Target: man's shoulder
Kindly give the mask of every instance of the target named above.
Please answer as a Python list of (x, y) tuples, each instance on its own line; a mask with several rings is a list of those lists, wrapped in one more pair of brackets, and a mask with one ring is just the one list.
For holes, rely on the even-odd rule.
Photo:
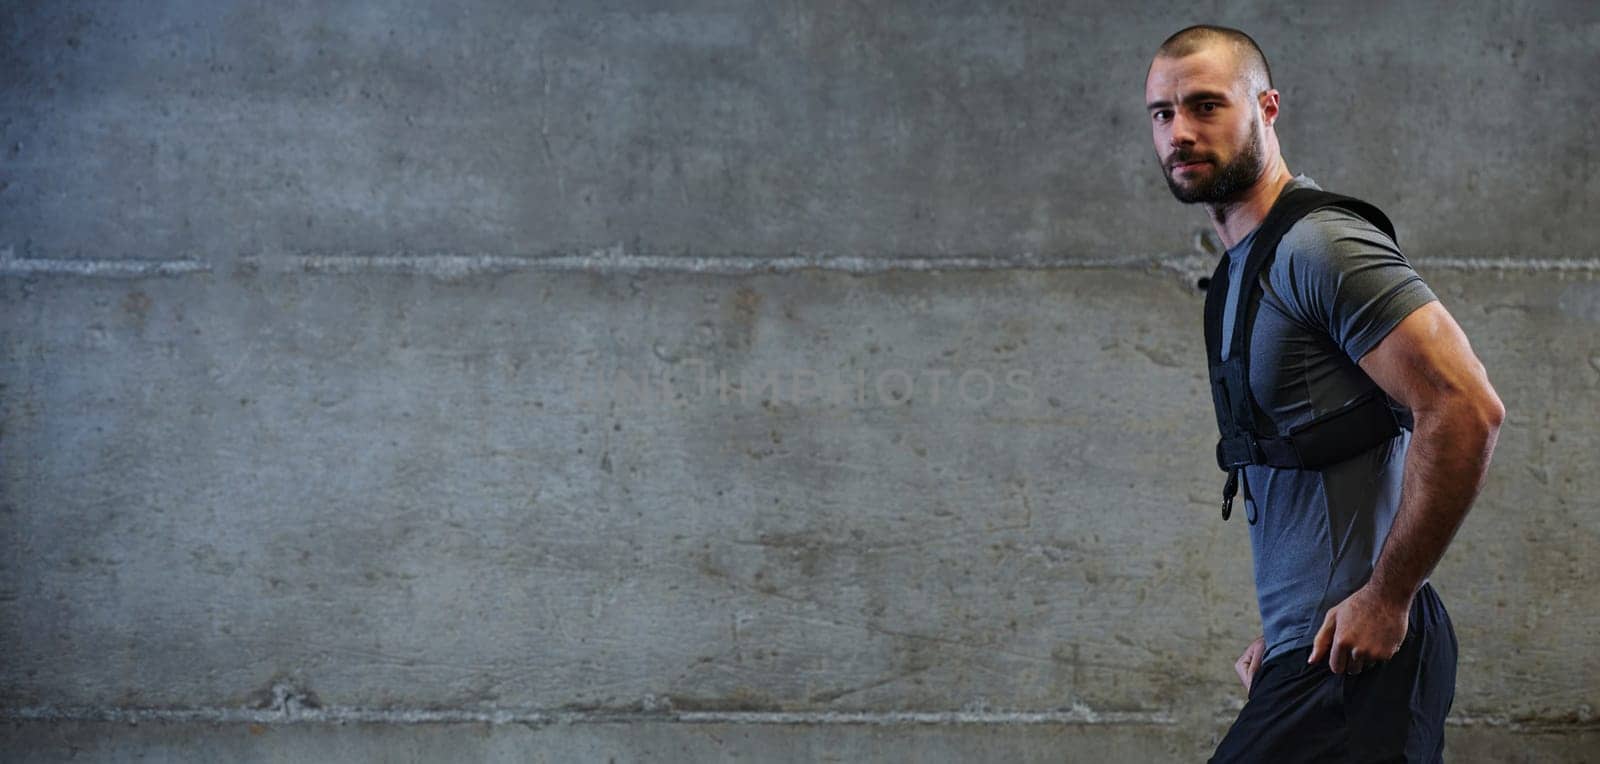
[(1352, 359), (1358, 359), (1409, 311), (1434, 297), (1392, 238), (1354, 211), (1336, 207), (1320, 207), (1295, 223), (1280, 242), (1272, 268), (1266, 277), (1284, 312), (1312, 327), (1326, 328)]
[(1350, 260), (1373, 254), (1398, 255), (1400, 251), (1395, 240), (1361, 215), (1342, 207), (1328, 206), (1314, 209), (1295, 222), (1285, 233), (1277, 246), (1274, 270), (1298, 269), (1303, 271), (1320, 272), (1343, 270)]
[(1308, 212), (1289, 228), (1280, 242), (1278, 250), (1281, 255), (1287, 248), (1324, 246), (1346, 239), (1355, 239), (1390, 248), (1397, 248), (1394, 240), (1366, 218), (1344, 207), (1324, 206)]

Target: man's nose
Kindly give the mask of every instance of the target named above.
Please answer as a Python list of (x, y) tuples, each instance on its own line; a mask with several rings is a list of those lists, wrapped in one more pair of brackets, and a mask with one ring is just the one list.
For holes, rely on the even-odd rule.
[(1169, 136), (1169, 142), (1172, 147), (1177, 148), (1187, 146), (1192, 146), (1195, 142), (1195, 135), (1191, 125), (1180, 110), (1175, 112), (1172, 118)]

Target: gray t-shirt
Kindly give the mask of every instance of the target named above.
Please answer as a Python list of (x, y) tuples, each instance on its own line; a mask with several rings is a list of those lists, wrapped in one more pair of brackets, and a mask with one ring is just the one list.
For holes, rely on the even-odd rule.
[[(1261, 273), (1262, 292), (1251, 336), (1250, 386), (1258, 403), (1282, 431), (1346, 404), (1372, 385), (1356, 363), (1411, 312), (1436, 298), (1390, 238), (1358, 215), (1336, 208), (1322, 208), (1307, 214), (1287, 231), (1269, 268)], [(1401, 436), (1319, 471), (1248, 466), (1244, 476), (1250, 496), (1244, 514), (1258, 518), (1250, 527), (1256, 591), (1267, 648), (1262, 659), (1312, 643), (1327, 611), (1368, 581), (1398, 508), (1405, 457), (1411, 434), (1403, 431)], [(1230, 249), (1230, 292), (1223, 320), (1223, 358), (1228, 357), (1234, 302), (1245, 259), (1256, 237), (1254, 231)], [(1308, 176), (1298, 175), (1286, 186), (1319, 188)]]

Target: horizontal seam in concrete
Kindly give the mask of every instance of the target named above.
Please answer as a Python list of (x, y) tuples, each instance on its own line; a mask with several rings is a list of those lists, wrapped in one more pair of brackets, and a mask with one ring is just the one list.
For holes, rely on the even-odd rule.
[(1593, 273), (1600, 272), (1600, 259), (1567, 258), (1561, 259), (1472, 258), (1439, 257), (1441, 258), (1419, 258), (1412, 261), (1412, 265), (1425, 269), (1432, 268), (1473, 271), (1484, 270), (1496, 270), (1538, 272), (1584, 272)]
[(211, 271), (210, 265), (200, 261), (184, 259), (156, 260), (132, 259), (62, 259), (0, 258), (0, 276), (61, 275), (119, 278), (157, 276), (172, 276)]
[(603, 250), (585, 255), (527, 256), (438, 254), (434, 255), (376, 255), (294, 254), (278, 256), (247, 256), (240, 259), (245, 266), (280, 272), (349, 273), (384, 271), (449, 277), (497, 270), (542, 270), (605, 273), (655, 272), (730, 275), (795, 272), (809, 269), (853, 273), (879, 273), (901, 271), (1122, 268), (1159, 266), (1154, 258), (1064, 259), (1042, 259), (1030, 254), (987, 257), (898, 257), (799, 255), (767, 256), (690, 256), (626, 254), (616, 250)]
[[(481, 254), (379, 255), (312, 253), (243, 256), (235, 263), (242, 269), (267, 272), (325, 274), (397, 273), (449, 278), (501, 271), (573, 271), (599, 274), (648, 272), (735, 275), (821, 270), (863, 274), (896, 272), (1039, 270), (1137, 270), (1162, 269), (1189, 275), (1211, 271), (1216, 258), (1205, 256), (1153, 256), (1079, 259), (1040, 257), (1030, 254), (983, 257), (907, 257), (792, 255), (768, 257), (748, 256), (712, 256), (630, 255), (611, 249), (584, 255), (530, 256)], [(185, 275), (212, 271), (212, 265), (198, 260), (15, 258), (0, 250), (0, 276), (58, 275), (115, 278)], [(1600, 274), (1600, 259), (1442, 258), (1415, 258), (1412, 263), (1421, 270), (1438, 270)]]
[[(292, 724), (506, 724), (537, 725), (673, 723), (700, 724), (893, 726), (898, 725), (1083, 725), (1174, 726), (1181, 723), (1167, 712), (1096, 711), (1077, 705), (1072, 710), (1035, 712), (971, 711), (920, 712), (752, 712), (730, 711), (548, 711), (505, 709), (468, 710), (412, 709), (377, 709), (298, 707), (293, 709), (201, 708), (178, 709), (25, 707), (0, 709), (0, 720), (13, 722), (210, 723)], [(1446, 724), (1458, 727), (1502, 728), (1512, 732), (1565, 733), (1600, 729), (1600, 720), (1588, 714), (1547, 719), (1519, 719), (1502, 716), (1449, 716)], [(1216, 716), (1218, 722), (1234, 720), (1237, 711)]]
[[(1185, 273), (1214, 267), (1215, 257), (1136, 256), (1107, 258), (1043, 258), (1031, 253), (985, 257), (880, 257), (808, 255), (758, 256), (711, 256), (629, 255), (613, 249), (588, 254), (536, 257), (494, 255), (401, 255), (289, 254), (278, 256), (246, 256), (240, 260), (246, 266), (282, 272), (352, 273), (374, 271), (389, 271), (453, 277), (479, 271), (527, 269), (532, 270), (568, 270), (600, 273), (645, 271), (722, 274), (777, 273), (811, 269), (859, 273), (906, 271), (1042, 269), (1139, 269), (1164, 268)], [(1600, 259), (1433, 258), (1414, 261), (1418, 267), (1460, 270), (1554, 271), (1600, 273)]]
[(293, 709), (201, 708), (178, 709), (29, 707), (0, 709), (0, 720), (13, 721), (195, 722), (244, 723), (368, 723), (408, 724), (443, 723), (535, 724), (581, 724), (656, 723), (796, 725), (886, 725), (921, 724), (945, 725), (998, 724), (1155, 725), (1169, 726), (1179, 723), (1171, 715), (1157, 712), (1096, 711), (1079, 706), (1067, 711), (1023, 712), (976, 711), (918, 712), (764, 712), (718, 711), (553, 711), (505, 709), (468, 710), (408, 709), (378, 709), (299, 707)]

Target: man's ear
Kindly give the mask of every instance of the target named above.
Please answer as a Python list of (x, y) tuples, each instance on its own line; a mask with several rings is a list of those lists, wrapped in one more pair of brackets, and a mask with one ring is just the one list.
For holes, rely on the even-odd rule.
[(1275, 89), (1270, 89), (1258, 95), (1258, 105), (1261, 112), (1265, 126), (1272, 127), (1279, 113), (1279, 91)]

